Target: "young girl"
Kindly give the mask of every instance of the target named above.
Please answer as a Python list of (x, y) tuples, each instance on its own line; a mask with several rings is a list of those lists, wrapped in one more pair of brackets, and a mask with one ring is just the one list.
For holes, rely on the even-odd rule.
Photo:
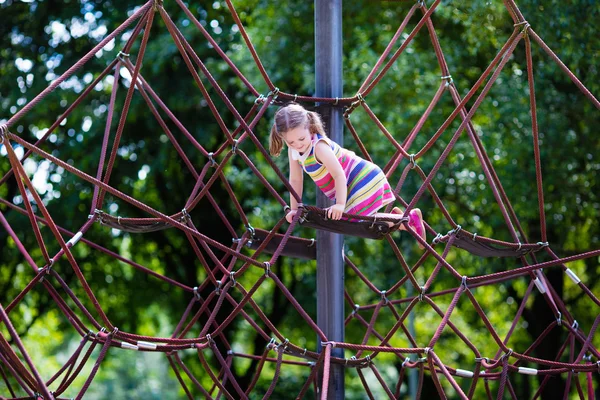
[[(333, 199), (336, 203), (327, 209), (327, 217), (338, 221), (344, 212), (350, 214), (399, 219), (403, 217), (403, 213), (398, 207), (394, 207), (391, 214), (376, 212), (396, 199), (384, 173), (378, 166), (361, 158), (353, 152), (341, 147), (326, 136), (319, 114), (307, 110), (298, 104), (291, 103), (280, 108), (276, 113), (269, 140), (270, 152), (272, 156), (279, 156), (285, 143), (288, 148), (289, 166), (290, 170), (289, 179), (292, 186), (301, 198), (303, 190), (303, 170), (311, 177), (328, 198)], [(409, 215), (409, 226), (426, 241), (426, 235), (421, 210), (414, 208)], [(297, 210), (298, 204), (294, 196), (290, 195), (291, 210), (285, 217), (290, 223)], [(404, 224), (399, 228), (406, 231)]]

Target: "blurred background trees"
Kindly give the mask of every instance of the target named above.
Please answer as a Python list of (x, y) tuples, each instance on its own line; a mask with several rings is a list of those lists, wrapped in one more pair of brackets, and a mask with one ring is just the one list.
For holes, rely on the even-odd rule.
[[(535, 43), (533, 51), (549, 243), (561, 257), (600, 248), (598, 182), (600, 139), (594, 129), (600, 125), (599, 111), (592, 105)], [(18, 111), (126, 19), (142, 3), (131, 1), (28, 1), (0, 0), (0, 123)], [(524, 44), (520, 44), (473, 121), (530, 241), (540, 238)], [(168, 215), (179, 212), (196, 183), (155, 121), (140, 95), (135, 93), (110, 184)], [(169, 336), (189, 301), (188, 295), (80, 243), (73, 251), (110, 321), (121, 330), (146, 335)], [(283, 92), (311, 95), (314, 91), (314, 54), (313, 5), (309, 0), (286, 5), (271, 0), (238, 0), (233, 2), (271, 79)], [(443, 2), (434, 13), (433, 22), (456, 86), (464, 96), (511, 34), (514, 25), (500, 0), (481, 2)], [(586, 0), (566, 1), (528, 1), (518, 5), (533, 29), (551, 47), (596, 97), (600, 94), (599, 64), (600, 38), (597, 33), (600, 4)], [(439, 84), (441, 74), (429, 36), (424, 29), (366, 100), (393, 136), (404, 139), (425, 110)], [(165, 26), (156, 15), (141, 74), (202, 145), (211, 152), (225, 141)], [(469, 231), (503, 240), (511, 240), (470, 142), (460, 140), (433, 183), (455, 221)], [(354, 95), (397, 29), (412, 1), (351, 1), (344, 4), (344, 95)], [(95, 224), (86, 238), (171, 278), (194, 287), (206, 277), (196, 255), (180, 232), (172, 229), (158, 233), (128, 234)], [(181, 398), (184, 394), (162, 355), (113, 351), (104, 362), (88, 396), (120, 398)], [(40, 370), (49, 374), (59, 369), (80, 339), (41, 286), (30, 293), (10, 315)], [(113, 78), (105, 78), (42, 148), (95, 177)], [(58, 225), (74, 232), (87, 221), (94, 187), (37, 156), (24, 164)], [(33, 143), (116, 56), (131, 33), (132, 26), (14, 126), (11, 131)], [(188, 2), (189, 7), (260, 93), (268, 91), (223, 0)], [(163, 5), (241, 114), (247, 113), (255, 100), (173, 1)], [(253, 226), (269, 230), (281, 216), (282, 210), (242, 161), (234, 157), (224, 171)], [(403, 276), (385, 243), (347, 237), (346, 253), (378, 287), (390, 287)], [(506, 334), (529, 282), (519, 278), (500, 285), (473, 290), (499, 332)], [(0, 303), (6, 307), (34, 276), (5, 230), (0, 230)], [(316, 337), (306, 326), (296, 323), (297, 316), (280, 292), (266, 283), (256, 300), (288, 335), (309, 348), (316, 348)], [(316, 318), (314, 263), (285, 258), (273, 268), (309, 314)], [(557, 267), (545, 273), (587, 333), (599, 311)], [(538, 293), (528, 305), (510, 345), (524, 350), (554, 318)], [(376, 162), (383, 166), (391, 156), (389, 146), (365, 113), (358, 110), (351, 119)], [(454, 322), (491, 357), (497, 348), (467, 302), (459, 304)], [(481, 260), (457, 249), (448, 260), (467, 276), (519, 267), (514, 259)], [(205, 200), (190, 214), (200, 231), (228, 246), (232, 237)], [(27, 218), (3, 204), (0, 209), (34, 258), (42, 259)], [(261, 355), (265, 342), (237, 319), (227, 334), (244, 351)], [(410, 150), (421, 148), (454, 108), (446, 94)], [(569, 264), (594, 293), (600, 293), (598, 258)], [(240, 146), (281, 194), (287, 195), (284, 187), (249, 140)], [(246, 231), (222, 184), (210, 191), (240, 234)], [(432, 227), (443, 234), (451, 228), (427, 195), (419, 204)], [(279, 382), (274, 397), (298, 392), (304, 380), (291, 368)], [(123, 201), (107, 195), (104, 212), (133, 217), (147, 216)], [(417, 310), (415, 328), (424, 338), (439, 321), (428, 309)], [(471, 355), (452, 351), (457, 338), (449, 334), (442, 339), (448, 361), (469, 364)], [(22, 207), (23, 201), (13, 178), (0, 187), (0, 198)], [(548, 338), (535, 356), (552, 360), (564, 338), (557, 334)], [(346, 284), (363, 304), (374, 301), (354, 274), (347, 273)], [(450, 137), (450, 132), (418, 163), (426, 172), (431, 169)], [(68, 264), (62, 260), (55, 267), (81, 298), (84, 294)], [(530, 398), (539, 383), (517, 377), (519, 398)], [(417, 190), (421, 179), (411, 174), (399, 194), (408, 201)], [(234, 370), (249, 382), (257, 363), (236, 360)], [(272, 109), (254, 130), (263, 144), (267, 145)], [(358, 379), (347, 377), (347, 398), (364, 398)], [(130, 79), (124, 70), (118, 77), (123, 86), (115, 107), (117, 120)], [(407, 258), (419, 256), (411, 238), (398, 237)], [(237, 127), (234, 117), (220, 100), (215, 101), (228, 127)], [(346, 332), (347, 341), (361, 341), (363, 329), (350, 323)], [(198, 151), (185, 149), (198, 170), (208, 161)], [(263, 373), (255, 393), (263, 395), (273, 374)], [(455, 286), (450, 276), (439, 277), (433, 290)], [(565, 380), (558, 378), (542, 397), (553, 397)], [(0, 177), (11, 168), (4, 149), (0, 161)], [(48, 229), (42, 229), (52, 254), (58, 250)], [(307, 185), (305, 199), (309, 204), (315, 189)], [(297, 235), (313, 237), (315, 232), (298, 228)], [(421, 16), (418, 11), (406, 30), (407, 34)], [(243, 279), (251, 284), (257, 277), (250, 271)], [(386, 372), (388, 379), (397, 375), (397, 365)], [(444, 310), (451, 298), (435, 300)], [(349, 134), (344, 145), (357, 151)], [(202, 377), (200, 363), (188, 363)], [(286, 172), (286, 161), (278, 158), (277, 164)], [(391, 321), (378, 321), (384, 331)], [(133, 61), (140, 42), (131, 51)], [(400, 179), (400, 169), (390, 180)]]

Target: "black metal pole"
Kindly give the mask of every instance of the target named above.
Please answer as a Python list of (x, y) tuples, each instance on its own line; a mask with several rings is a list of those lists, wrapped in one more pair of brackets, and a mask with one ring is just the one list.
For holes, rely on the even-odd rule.
[[(344, 276), (343, 247), (343, 235), (318, 230), (317, 235), (317, 323), (330, 341), (344, 341)], [(315, 57), (316, 97), (342, 97), (343, 90), (342, 69), (342, 0), (315, 0)], [(343, 109), (323, 104), (318, 109), (323, 118), (328, 136), (338, 144), (343, 145)], [(344, 365), (331, 364), (327, 399), (344, 400)], [(317, 207), (329, 207), (333, 203), (317, 189)], [(333, 348), (332, 356), (344, 358), (343, 349)], [(323, 350), (320, 345), (319, 351)]]

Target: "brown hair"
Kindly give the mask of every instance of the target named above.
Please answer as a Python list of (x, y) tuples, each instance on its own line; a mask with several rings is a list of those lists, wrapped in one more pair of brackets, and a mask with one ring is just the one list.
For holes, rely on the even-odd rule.
[(273, 125), (271, 129), (269, 140), (269, 148), (271, 155), (276, 157), (280, 155), (284, 142), (283, 137), (285, 133), (300, 126), (305, 126), (311, 134), (318, 134), (326, 136), (321, 118), (319, 114), (315, 112), (306, 110), (304, 107), (296, 103), (290, 103), (280, 108), (276, 113)]

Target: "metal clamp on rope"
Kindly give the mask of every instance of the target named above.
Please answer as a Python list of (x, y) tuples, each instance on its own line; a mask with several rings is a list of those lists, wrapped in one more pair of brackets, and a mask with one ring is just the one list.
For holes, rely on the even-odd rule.
[(353, 316), (357, 313), (360, 308), (360, 305), (358, 304), (354, 304), (354, 308), (351, 314), (351, 316)]
[(184, 222), (185, 222), (191, 219), (191, 217), (186, 208), (184, 208), (181, 210), (182, 216), (181, 220)]
[(557, 323), (558, 326), (561, 326), (562, 324), (562, 316), (561, 312), (558, 312)]
[(235, 154), (236, 154), (238, 149), (238, 140), (236, 139), (233, 140), (232, 153)]
[(258, 97), (255, 99), (254, 104), (260, 104), (258, 103), (262, 104), (264, 102), (265, 98), (266, 97), (262, 94), (260, 94), (259, 97)]
[(434, 239), (432, 241), (432, 245), (437, 245), (443, 237), (444, 236), (440, 233), (438, 233)]
[(578, 326), (579, 326), (577, 321), (575, 319), (574, 322), (572, 326), (572, 327), (576, 332), (578, 328)]
[(208, 153), (209, 162), (211, 163), (211, 167), (215, 167), (217, 164), (214, 158), (214, 154), (215, 153), (212, 152)]
[(202, 298), (198, 290), (199, 289), (197, 286), (193, 288), (193, 292), (194, 296), (197, 300), (202, 300)]
[(387, 291), (386, 290), (382, 290), (380, 293), (381, 297), (381, 300), (384, 301), (383, 305), (387, 305), (389, 302), (388, 298), (386, 296)]
[(411, 169), (417, 168), (416, 167), (417, 165), (415, 159), (415, 154), (410, 154), (409, 157)]
[(276, 347), (275, 349), (277, 352), (282, 345), (283, 347), (282, 351), (285, 351), (287, 348), (288, 343), (289, 345), (289, 339), (285, 338), (285, 341), (277, 346)]
[(512, 355), (513, 351), (513, 349), (509, 348), (508, 347), (508, 352), (504, 354), (501, 358), (501, 360), (507, 359)]
[(441, 80), (446, 80), (446, 84), (445, 85), (446, 87), (450, 86), (453, 82), (453, 79), (451, 75), (446, 75), (448, 76), (443, 76), (442, 75)]
[(418, 298), (420, 300), (418, 301), (423, 301), (423, 297), (426, 289), (425, 286), (422, 286), (420, 287), (421, 291)]
[(466, 290), (467, 288), (468, 290), (467, 281), (468, 277), (466, 275), (462, 277), (461, 287), (462, 286), (464, 286)]
[(547, 247), (549, 246), (549, 242), (537, 242), (537, 245), (542, 246), (543, 249), (543, 247)]
[(213, 340), (211, 335), (210, 334), (206, 334), (206, 339), (209, 345), (210, 345), (214, 344), (214, 340)]
[(530, 27), (531, 25), (527, 22), (529, 21), (524, 20), (524, 21), (517, 23), (514, 24), (514, 26), (515, 28), (521, 26), (523, 26), (523, 29), (521, 33), (524, 35), (526, 35), (527, 31)]
[(255, 229), (249, 224), (245, 225), (245, 226), (247, 230), (247, 233), (248, 231), (251, 235), (253, 239), (255, 236)]
[(40, 272), (43, 272), (44, 274), (40, 280), (39, 282), (43, 282), (46, 275), (50, 275), (52, 268), (52, 267), (54, 263), (54, 259), (52, 258), (49, 259), (49, 264), (45, 267), (40, 270)]
[(217, 283), (216, 294), (219, 295), (220, 295), (222, 287), (222, 282), (221, 280), (217, 280), (216, 283)]
[(345, 113), (345, 116), (350, 114), (352, 111), (358, 107), (358, 105), (365, 102), (364, 98), (361, 93), (358, 93), (356, 96), (358, 100), (352, 102), (348, 108)]
[(278, 97), (280, 90), (278, 87), (275, 87), (274, 90), (268, 92), (267, 97), (273, 96), (272, 101), (275, 101)]
[(406, 363), (410, 362), (410, 358), (408, 357), (406, 357), (404, 361), (403, 361), (401, 366), (403, 367), (401, 368), (404, 368), (406, 364)]
[(235, 273), (236, 273), (235, 271), (231, 271), (230, 274), (230, 278), (232, 282), (232, 286), (230, 287), (235, 287), (237, 283), (235, 279)]
[(125, 61), (124, 58), (126, 57), (130, 57), (130, 54), (126, 53), (122, 52), (124, 51), (119, 51), (118, 55), (117, 53), (117, 58), (122, 61), (124, 62)]
[(271, 338), (269, 342), (266, 346), (266, 348), (271, 349), (276, 342), (276, 339), (275, 338)]
[(456, 228), (452, 229), (453, 230), (448, 231), (447, 235), (452, 235), (452, 234), (456, 235), (462, 230), (462, 226), (461, 225), (457, 225)]
[(265, 267), (265, 276), (269, 277), (270, 276), (271, 268), (270, 270), (271, 265), (270, 262), (265, 261), (264, 263)]
[(254, 240), (256, 239), (255, 234), (255, 230), (250, 224), (246, 225), (245, 224), (247, 232), (249, 233), (251, 237), (250, 238), (247, 242), (246, 245), (247, 247), (251, 247)]

